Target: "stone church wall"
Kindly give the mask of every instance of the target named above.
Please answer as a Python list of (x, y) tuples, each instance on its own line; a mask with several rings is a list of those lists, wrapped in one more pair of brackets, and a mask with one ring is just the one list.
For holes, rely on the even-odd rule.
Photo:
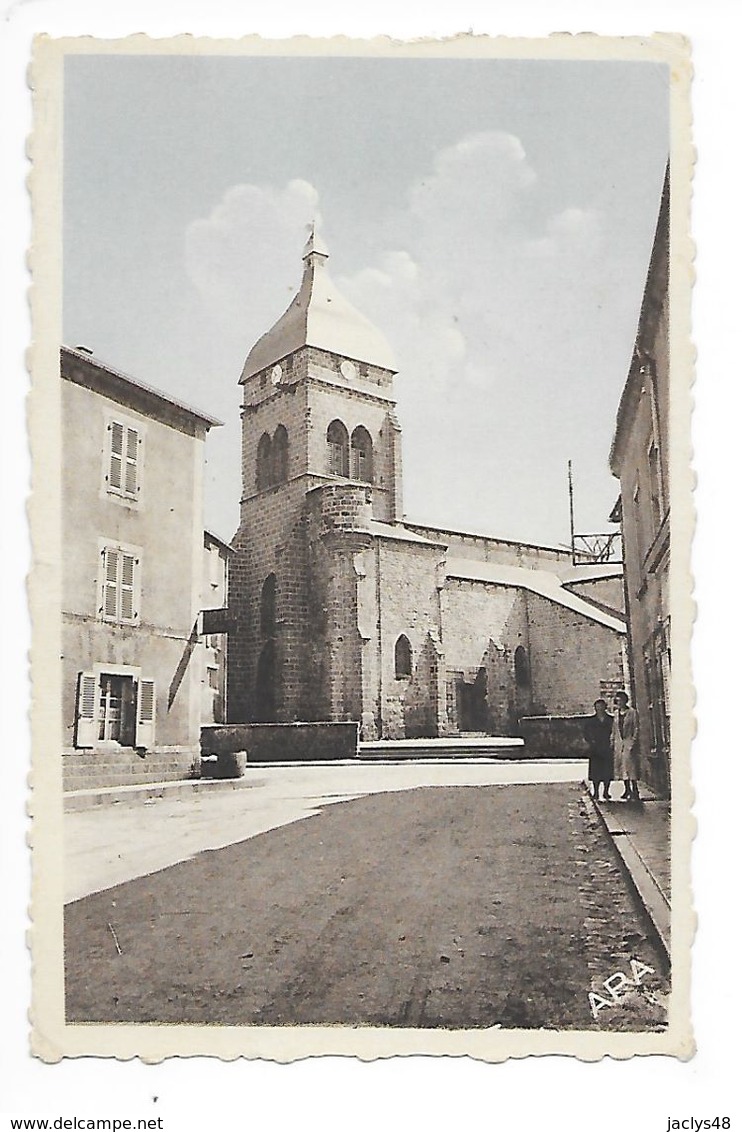
[(622, 577), (609, 577), (583, 582), (569, 582), (565, 584), (566, 588), (605, 609), (614, 611), (621, 617), (624, 613), (624, 590)]
[[(300, 481), (267, 491), (244, 507), (245, 520), (232, 544), (236, 552), (230, 563), (228, 601), (232, 626), (229, 642), (228, 691), (227, 699), (230, 722), (252, 722), (261, 713), (256, 702), (256, 687), (260, 654), (272, 647), (274, 655), (275, 717), (281, 721), (292, 721), (303, 717), (306, 662), (304, 641), (308, 614), (306, 551), (304, 532), (304, 489)], [(261, 594), (264, 583), (271, 573), (276, 577), (275, 617), (273, 626), (261, 626)]]
[(537, 569), (556, 570), (571, 565), (571, 552), (554, 548), (499, 539), (487, 536), (436, 528), (407, 522), (408, 528), (423, 537), (445, 543), (452, 557)]
[(444, 619), (443, 634), (449, 685), (448, 697), (450, 724), (454, 730), (485, 731), (494, 734), (514, 734), (519, 711), (529, 708), (528, 694), (518, 703), (514, 672), (514, 653), (519, 644), (529, 653), (529, 630), (524, 593), (519, 588), (448, 578), (443, 596)]
[(313, 720), (361, 721), (363, 710), (362, 671), (361, 657), (362, 641), (358, 626), (358, 576), (355, 563), (357, 555), (370, 545), (371, 539), (362, 529), (370, 511), (370, 488), (355, 484), (333, 483), (316, 488), (307, 494), (307, 528), (309, 610), (305, 658), (307, 682), (305, 718)]
[(361, 426), (369, 432), (373, 446), (373, 516), (386, 522), (394, 519), (394, 486), (395, 482), (394, 449), (389, 439), (389, 420), (390, 402), (376, 399), (364, 392), (313, 382), (309, 389), (307, 418), (308, 432), (307, 440), (309, 469), (318, 474), (327, 474), (327, 428), (336, 419), (343, 423), (350, 439), (355, 428)]
[[(440, 644), (440, 612), (437, 582), (441, 548), (379, 538), (376, 542), (373, 581), (381, 595), (381, 610), (378, 642), (379, 656), (375, 667), (378, 680), (382, 737), (389, 738), (436, 736), (445, 722), (445, 686)], [(410, 641), (412, 659), (410, 676), (398, 676), (395, 670), (395, 647), (402, 634)], [(369, 587), (368, 574), (363, 587)]]
[(306, 472), (306, 449), (302, 435), (306, 412), (306, 390), (304, 385), (283, 385), (276, 389), (270, 383), (261, 400), (255, 404), (247, 404), (243, 410), (242, 467), (243, 482), (242, 489), (243, 501), (251, 498), (257, 494), (256, 476), (258, 444), (263, 432), (273, 436), (278, 425), (283, 425), (288, 431), (288, 480)]
[(527, 596), (533, 700), (531, 715), (559, 715), (590, 714), (595, 700), (601, 693), (601, 684), (623, 680), (622, 657), (623, 635), (615, 630), (586, 618), (562, 606), (529, 592)]

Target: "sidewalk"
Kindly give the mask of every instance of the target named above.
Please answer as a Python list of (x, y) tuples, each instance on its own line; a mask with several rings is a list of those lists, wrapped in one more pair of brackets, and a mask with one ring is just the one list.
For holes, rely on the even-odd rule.
[[(670, 801), (659, 799), (646, 785), (640, 784), (642, 801), (638, 803), (617, 801), (592, 803), (604, 826), (652, 923), (669, 961), (670, 955), (671, 893), (670, 836)], [(613, 783), (614, 793), (621, 784)]]

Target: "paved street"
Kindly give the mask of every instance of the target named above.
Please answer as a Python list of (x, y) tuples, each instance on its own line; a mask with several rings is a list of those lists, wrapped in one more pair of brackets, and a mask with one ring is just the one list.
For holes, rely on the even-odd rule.
[(568, 760), (548, 763), (454, 762), (387, 764), (339, 764), (250, 767), (246, 779), (254, 784), (235, 791), (200, 792), (133, 806), (117, 804), (65, 815), (65, 899), (69, 901), (174, 864), (209, 849), (220, 848), (311, 816), (332, 804), (379, 792), (407, 790), (423, 786), (582, 781), (587, 764)]
[[(663, 1026), (667, 986), (661, 955), (641, 918), (604, 829), (578, 784), (579, 764), (261, 768), (261, 785), (221, 795), (67, 815), (68, 872), (81, 874), (81, 860), (106, 856), (88, 869), (87, 896), (66, 906), (66, 1001), (69, 1020), (273, 1025), (331, 1023), (418, 1027), (545, 1027), (645, 1030)], [(593, 1017), (587, 995), (617, 971), (628, 972), (632, 957), (654, 969), (641, 985)], [(135, 878), (116, 884), (116, 872)]]

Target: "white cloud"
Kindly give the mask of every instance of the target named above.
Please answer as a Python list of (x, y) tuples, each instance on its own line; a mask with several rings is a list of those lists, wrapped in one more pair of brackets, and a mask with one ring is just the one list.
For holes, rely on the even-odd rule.
[(548, 221), (546, 228), (547, 234), (525, 242), (524, 249), (527, 255), (537, 258), (578, 255), (592, 258), (598, 254), (602, 247), (602, 232), (599, 215), (595, 210), (572, 207), (559, 212)]
[(478, 211), (485, 210), (493, 224), (506, 217), (519, 194), (534, 184), (537, 175), (527, 161), (524, 149), (518, 138), (506, 133), (493, 131), (468, 135), (455, 144), (439, 151), (434, 160), (434, 170), (431, 176), (422, 179), (409, 191), (411, 212), (430, 224), (442, 219), (447, 223), (465, 218), (460, 210), (474, 203)]
[(290, 300), (297, 274), (297, 249), (301, 249), (312, 221), (320, 221), (318, 192), (308, 181), (295, 179), (282, 188), (244, 184), (230, 187), (207, 218), (195, 220), (187, 228), (185, 238), (185, 259), (188, 276), (202, 297), (211, 315), (229, 329), (237, 328), (248, 344), (251, 332), (256, 338), (278, 317)]

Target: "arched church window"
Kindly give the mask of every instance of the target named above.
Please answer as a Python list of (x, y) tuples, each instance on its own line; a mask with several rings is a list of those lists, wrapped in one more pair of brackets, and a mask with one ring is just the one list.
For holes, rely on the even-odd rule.
[(409, 639), (403, 634), (398, 637), (396, 642), (394, 651), (395, 671), (395, 677), (398, 679), (411, 676), (412, 672), (412, 651)]
[(514, 657), (514, 665), (516, 685), (521, 688), (525, 688), (530, 687), (531, 679), (530, 666), (528, 656), (524, 647), (519, 645), (515, 650)]
[(260, 607), (260, 625), (261, 635), (265, 638), (271, 638), (275, 637), (276, 619), (276, 575), (272, 573), (266, 577), (261, 590)]
[(286, 429), (283, 425), (279, 425), (274, 434), (272, 444), (272, 484), (279, 484), (285, 482), (288, 477), (288, 434)]
[(351, 478), (368, 483), (373, 482), (373, 447), (371, 437), (367, 430), (362, 426), (358, 426), (353, 432), (351, 439)]
[(349, 446), (347, 430), (341, 421), (335, 420), (328, 426), (327, 437), (328, 469), (331, 474), (339, 476), (348, 476), (349, 470), (348, 448)]
[(272, 473), (271, 464), (271, 439), (268, 433), (264, 433), (260, 439), (257, 450), (256, 473), (256, 486), (258, 491), (263, 491), (271, 486)]

